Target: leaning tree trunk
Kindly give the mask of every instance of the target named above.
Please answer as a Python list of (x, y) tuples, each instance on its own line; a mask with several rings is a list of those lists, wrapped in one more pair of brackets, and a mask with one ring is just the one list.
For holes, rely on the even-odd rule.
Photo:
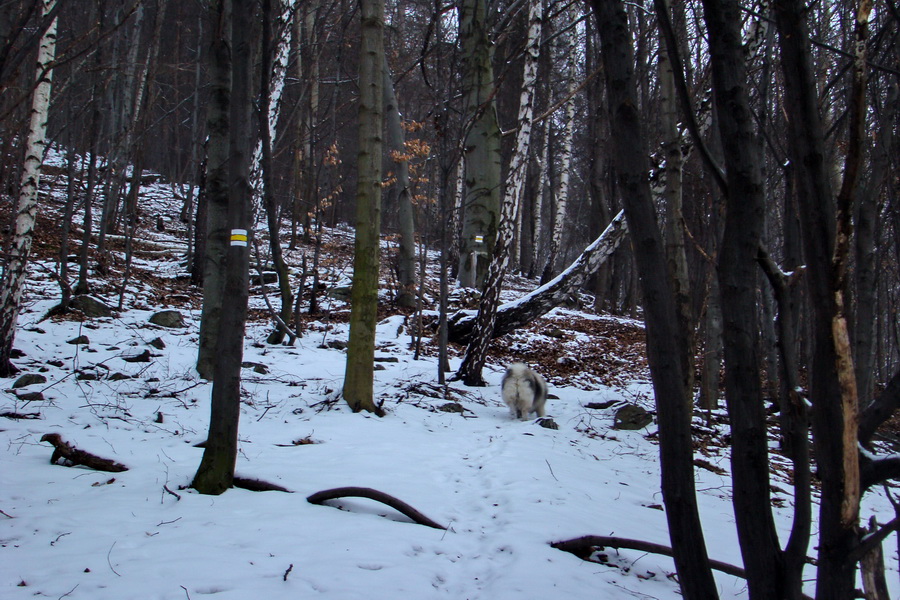
[(353, 412), (366, 411), (382, 415), (382, 410), (374, 403), (373, 376), (375, 334), (377, 311), (379, 272), (379, 240), (381, 213), (381, 196), (383, 104), (383, 78), (384, 46), (383, 42), (384, 12), (384, 0), (361, 0), (361, 16), (362, 38), (360, 49), (359, 149), (358, 158), (357, 206), (353, 280), (351, 291), (351, 306), (350, 327), (343, 395)]
[[(46, 146), (46, 134), (52, 79), (52, 63), (55, 58), (57, 22), (55, 17), (41, 38), (36, 64), (36, 84), (33, 94), (30, 124), (25, 146), (25, 160), (16, 210), (15, 233), (4, 270), (0, 292), (0, 376), (9, 376), (18, 370), (11, 364), (11, 356), (32, 243), (33, 233), (38, 207), (38, 187)], [(53, 9), (57, 0), (44, 0), (41, 13), (47, 16)]]
[(467, 385), (485, 385), (481, 372), (486, 360), (488, 347), (493, 336), (502, 283), (509, 260), (509, 251), (517, 208), (521, 199), (527, 168), (531, 135), (535, 85), (540, 47), (542, 16), (542, 0), (531, 0), (529, 4), (529, 25), (524, 70), (518, 117), (518, 129), (504, 199), (496, 245), (493, 251), (475, 325), (476, 335), (470, 340), (457, 375)]
[(634, 253), (642, 286), (648, 357), (658, 412), (662, 490), (674, 559), (683, 595), (689, 600), (713, 600), (719, 596), (712, 573), (699, 517), (694, 480), (691, 416), (685, 393), (683, 367), (686, 361), (680, 354), (688, 351), (687, 343), (677, 326), (676, 299), (670, 285), (662, 237), (658, 228), (648, 179), (649, 167), (648, 152), (636, 95), (636, 84), (633, 72), (633, 44), (624, 3), (620, 0), (593, 0), (596, 23), (600, 34), (602, 55), (609, 99), (611, 135), (615, 168), (633, 242)]
[[(557, 277), (522, 297), (498, 307), (491, 338), (499, 337), (526, 325), (564, 302), (568, 301), (600, 268), (616, 250), (628, 231), (623, 212), (620, 212), (597, 239), (588, 246), (576, 260)], [(455, 343), (469, 343), (477, 329), (477, 315), (475, 311), (464, 310), (456, 313), (449, 319), (449, 339)]]
[[(252, 46), (247, 24), (251, 23), (253, 14), (252, 0), (233, 0), (233, 21), (239, 25), (231, 28), (231, 117), (228, 132), (230, 155), (229, 164), (227, 222), (230, 232), (224, 267), (223, 306), (217, 339), (209, 432), (201, 463), (191, 485), (201, 493), (218, 495), (227, 490), (233, 483), (237, 449), (240, 408), (241, 369), (249, 290), (249, 250), (250, 208), (252, 193), (250, 182), (250, 156), (253, 143), (251, 133), (251, 66)], [(229, 11), (225, 6), (220, 34), (227, 31), (230, 19), (226, 18)]]

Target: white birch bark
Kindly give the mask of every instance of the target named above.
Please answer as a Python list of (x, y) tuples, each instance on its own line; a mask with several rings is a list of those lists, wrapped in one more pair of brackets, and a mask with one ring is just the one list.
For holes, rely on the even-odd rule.
[[(25, 148), (25, 159), (17, 207), (15, 234), (4, 271), (0, 293), (0, 375), (8, 375), (16, 369), (9, 363), (25, 280), (28, 260), (32, 245), (33, 232), (38, 208), (37, 200), (39, 179), (46, 148), (46, 134), (52, 79), (51, 64), (55, 57), (57, 21), (55, 18), (41, 39), (37, 56), (36, 85), (33, 94), (30, 123)], [(56, 0), (44, 0), (41, 14), (46, 15), (53, 10)]]
[(568, 193), (570, 180), (575, 110), (574, 97), (577, 86), (575, 79), (575, 36), (568, 33), (568, 98), (566, 105), (565, 125), (562, 146), (560, 152), (560, 176), (555, 195), (555, 213), (550, 243), (550, 253), (542, 277), (542, 282), (548, 281), (553, 275), (562, 237), (562, 231), (566, 216)]
[[(292, 0), (276, 1), (280, 9), (276, 8), (277, 14), (275, 26), (277, 39), (272, 64), (272, 73), (269, 85), (269, 108), (267, 119), (270, 140), (274, 141), (276, 137), (276, 128), (281, 108), (281, 99), (287, 72), (288, 55), (294, 28), (289, 25), (293, 11), (291, 7)], [(251, 166), (251, 180), (254, 193), (254, 214), (258, 220), (264, 212), (256, 209), (263, 195), (263, 185), (261, 168), (262, 156), (262, 140), (260, 135), (254, 150)]]
[(543, 15), (541, 0), (529, 0), (529, 25), (524, 70), (518, 117), (518, 128), (501, 209), (501, 214), (496, 243), (489, 268), (476, 322), (476, 335), (469, 344), (459, 371), (460, 378), (468, 385), (483, 385), (481, 371), (485, 361), (488, 346), (492, 337), (502, 283), (509, 260), (509, 248), (515, 221), (516, 210), (521, 199), (526, 174), (532, 126), (535, 89)]
[(532, 238), (531, 265), (529, 271), (529, 277), (537, 275), (541, 245), (543, 201), (549, 170), (549, 138), (550, 134), (549, 119), (544, 119), (543, 124), (543, 140), (540, 153), (538, 183), (532, 215)]

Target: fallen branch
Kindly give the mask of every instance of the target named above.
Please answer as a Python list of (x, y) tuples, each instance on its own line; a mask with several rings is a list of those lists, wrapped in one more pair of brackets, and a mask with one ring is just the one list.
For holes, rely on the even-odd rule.
[(386, 493), (369, 488), (357, 487), (342, 487), (321, 491), (310, 495), (307, 499), (309, 503), (320, 505), (329, 500), (347, 497), (358, 497), (370, 499), (387, 505), (411, 519), (418, 524), (437, 529), (446, 530), (445, 526), (440, 525), (406, 503)]
[[(620, 212), (597, 239), (593, 241), (568, 268), (546, 284), (519, 298), (498, 307), (492, 338), (499, 337), (526, 325), (569, 299), (584, 283), (614, 252), (629, 231), (624, 216), (624, 212)], [(448, 317), (448, 335), (451, 342), (465, 344), (469, 342), (475, 328), (477, 310), (462, 310)]]
[(40, 442), (48, 442), (55, 447), (55, 449), (50, 460), (51, 464), (58, 464), (58, 460), (63, 457), (66, 461), (65, 466), (73, 466), (82, 465), (95, 470), (109, 472), (117, 472), (128, 471), (127, 467), (119, 463), (109, 459), (102, 458), (88, 452), (80, 450), (64, 441), (58, 433), (49, 433), (42, 436)]

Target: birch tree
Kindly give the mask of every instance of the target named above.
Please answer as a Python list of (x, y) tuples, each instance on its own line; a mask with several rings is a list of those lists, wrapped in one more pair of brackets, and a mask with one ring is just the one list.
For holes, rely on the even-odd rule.
[[(11, 355), (24, 287), (38, 207), (38, 185), (47, 142), (47, 124), (52, 83), (52, 64), (56, 51), (57, 18), (53, 19), (40, 40), (36, 64), (36, 79), (32, 99), (30, 122), (25, 147), (25, 159), (16, 207), (15, 233), (3, 274), (0, 292), (0, 376), (8, 376), (18, 371), (11, 362)], [(54, 8), (57, 0), (43, 0), (42, 15), (48, 15)]]
[(567, 71), (568, 85), (567, 90), (568, 98), (565, 104), (563, 135), (560, 151), (559, 181), (554, 194), (555, 211), (551, 236), (549, 255), (541, 277), (541, 282), (545, 283), (551, 279), (555, 271), (557, 259), (559, 253), (566, 216), (571, 173), (575, 115), (576, 67), (576, 36), (571, 31), (567, 36)]
[(529, 4), (528, 29), (523, 79), (518, 115), (518, 128), (503, 201), (503, 211), (500, 217), (500, 226), (487, 275), (475, 327), (477, 334), (469, 343), (457, 375), (467, 385), (484, 385), (481, 372), (485, 362), (495, 323), (501, 288), (509, 259), (509, 251), (517, 208), (521, 200), (527, 168), (531, 135), (536, 80), (543, 14), (541, 0), (531, 0)]

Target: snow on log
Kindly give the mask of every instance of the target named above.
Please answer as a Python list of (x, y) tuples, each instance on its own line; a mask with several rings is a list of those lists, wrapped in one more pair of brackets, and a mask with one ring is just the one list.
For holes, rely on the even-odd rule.
[[(612, 255), (626, 235), (628, 230), (623, 212), (619, 212), (601, 235), (585, 249), (581, 255), (564, 271), (550, 281), (522, 297), (498, 307), (495, 325), (492, 337), (499, 337), (529, 323), (564, 302)], [(468, 310), (460, 310), (448, 319), (448, 335), (451, 342), (462, 344), (467, 344), (473, 332), (478, 311)]]

